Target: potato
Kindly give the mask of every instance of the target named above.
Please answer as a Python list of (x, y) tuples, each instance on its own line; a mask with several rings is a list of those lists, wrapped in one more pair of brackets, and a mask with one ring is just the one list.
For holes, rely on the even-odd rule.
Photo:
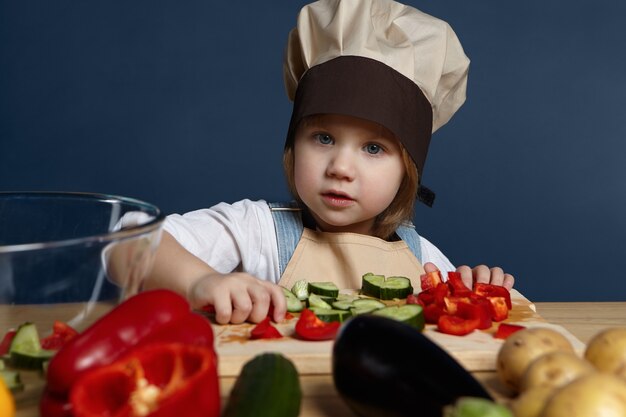
[(626, 417), (626, 382), (613, 375), (599, 372), (595, 372), (581, 377), (566, 385), (556, 390), (546, 404), (540, 417)]
[(522, 392), (533, 387), (554, 388), (562, 386), (587, 373), (595, 372), (596, 370), (593, 365), (573, 352), (567, 351), (553, 351), (541, 355), (531, 362), (522, 376), (520, 384), (520, 388)]
[(626, 328), (612, 328), (600, 332), (591, 339), (585, 351), (585, 358), (595, 366), (599, 371), (612, 373), (626, 380)]
[(545, 353), (560, 350), (574, 352), (572, 345), (567, 338), (555, 330), (548, 328), (536, 327), (534, 328), (527, 328), (514, 333), (506, 339), (499, 351), (496, 362), (496, 368), (498, 377), (502, 383), (517, 392), (519, 391), (521, 379), (529, 364), (536, 358)]
[(515, 417), (539, 417), (545, 406), (545, 405), (552, 394), (553, 390), (538, 386), (528, 389), (522, 393), (509, 404), (509, 406)]

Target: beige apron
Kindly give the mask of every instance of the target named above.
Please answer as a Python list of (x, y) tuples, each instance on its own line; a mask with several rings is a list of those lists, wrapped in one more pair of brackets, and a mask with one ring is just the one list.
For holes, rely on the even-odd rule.
[(310, 282), (320, 282), (329, 281), (333, 282), (341, 289), (360, 289), (362, 276), (369, 272), (379, 275), (390, 276), (403, 276), (410, 279), (415, 290), (419, 292), (420, 284), (420, 277), (424, 272), (423, 267), (403, 240), (388, 242), (376, 237), (351, 233), (334, 233), (318, 232), (304, 227), (302, 236), (279, 282), (283, 287), (290, 288), (297, 280), (306, 280)]

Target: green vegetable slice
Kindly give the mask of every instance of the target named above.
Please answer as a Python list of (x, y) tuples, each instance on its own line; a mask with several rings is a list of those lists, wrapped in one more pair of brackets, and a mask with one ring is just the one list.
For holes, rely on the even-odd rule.
[(308, 282), (305, 280), (299, 280), (292, 286), (291, 291), (299, 300), (303, 301), (307, 299), (309, 295), (308, 286)]
[(380, 309), (373, 312), (374, 315), (379, 315), (394, 319), (408, 324), (420, 330), (423, 330), (425, 325), (425, 321), (422, 307), (416, 304), (408, 304), (400, 306), (391, 306)]
[(19, 326), (10, 346), (9, 351), (11, 365), (16, 368), (27, 369), (41, 370), (43, 363), (49, 360), (56, 352), (42, 349), (40, 340), (37, 329), (34, 323), (26, 322)]
[(309, 282), (308, 289), (309, 293), (313, 293), (322, 296), (331, 297), (335, 298), (339, 295), (339, 290), (335, 283), (331, 282)]
[(298, 312), (302, 310), (303, 308), (302, 302), (290, 291), (286, 288), (282, 287), (283, 292), (285, 296), (287, 305), (287, 310), (290, 312)]
[(330, 309), (332, 308), (330, 304), (323, 299), (318, 295), (312, 292), (309, 296), (308, 300), (308, 304), (310, 308), (317, 308)]

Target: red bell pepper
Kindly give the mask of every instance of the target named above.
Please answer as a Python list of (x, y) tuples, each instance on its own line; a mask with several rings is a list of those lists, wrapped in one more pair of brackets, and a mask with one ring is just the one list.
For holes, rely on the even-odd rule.
[(166, 417), (170, 416), (203, 417), (219, 416), (220, 411), (219, 394), (216, 358), (211, 347), (188, 345), (177, 343), (155, 343), (134, 350), (116, 362), (91, 370), (80, 377), (72, 388), (70, 396), (74, 417), (96, 417), (100, 416), (121, 417)]
[(74, 328), (61, 321), (55, 320), (53, 324), (53, 333), (46, 337), (41, 340), (41, 346), (43, 349), (54, 350), (58, 350), (70, 340), (79, 334)]
[(507, 338), (514, 333), (518, 331), (522, 330), (526, 328), (525, 326), (512, 324), (508, 323), (500, 323), (496, 332), (494, 335), (494, 338), (503, 339)]
[(477, 329), (480, 320), (477, 317), (473, 318), (465, 318), (455, 315), (455, 316), (444, 314), (439, 318), (437, 326), (439, 331), (446, 334), (461, 336), (468, 334)]
[(308, 309), (304, 309), (301, 313), (299, 318), (295, 326), (295, 331), (298, 336), (306, 340), (329, 340), (334, 339), (340, 326), (340, 322), (332, 322), (328, 323), (321, 320), (316, 316), (314, 312)]
[(491, 297), (487, 297), (491, 304), (491, 313), (493, 321), (499, 322), (506, 319), (508, 317), (508, 313), (509, 309), (507, 308), (506, 299), (503, 297), (497, 297), (493, 296)]
[(250, 338), (253, 339), (268, 339), (283, 338), (282, 334), (272, 325), (270, 321), (270, 317), (268, 316), (263, 320), (256, 325), (251, 331)]
[(176, 342), (213, 348), (213, 334), (210, 322), (203, 316), (192, 311), (187, 301), (179, 295), (169, 290), (153, 290), (140, 293), (121, 303), (83, 332), (69, 341), (58, 351), (49, 364), (44, 398), (40, 404), (40, 410), (42, 417), (68, 416), (68, 413), (58, 414), (58, 411), (68, 409), (62, 403), (67, 403), (70, 390), (80, 376), (92, 369), (110, 364), (137, 348), (151, 343)]
[(4, 355), (8, 353), (13, 339), (17, 332), (16, 329), (9, 329), (5, 334), (1, 342), (0, 343), (0, 355)]
[(447, 282), (453, 295), (458, 296), (468, 296), (473, 291), (466, 286), (462, 280), (461, 273), (449, 271), (448, 274), (448, 278)]
[(488, 298), (491, 297), (504, 297), (508, 310), (512, 309), (512, 303), (510, 293), (507, 288), (497, 285), (485, 283), (474, 283), (474, 293)]
[(439, 270), (428, 273), (426, 273), (420, 276), (420, 280), (421, 286), (422, 291), (437, 287), (438, 284), (442, 282), (440, 271)]

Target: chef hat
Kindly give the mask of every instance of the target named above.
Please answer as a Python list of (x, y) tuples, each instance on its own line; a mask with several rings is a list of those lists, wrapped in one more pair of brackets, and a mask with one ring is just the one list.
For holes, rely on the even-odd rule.
[[(417, 167), (420, 181), (432, 133), (447, 122), (464, 102), (469, 62), (456, 35), (447, 23), (411, 7), (389, 0), (321, 0), (301, 8), (296, 27), (290, 32), (284, 64), (284, 80), (288, 95), (294, 104), (287, 140), (291, 141), (300, 120), (308, 115), (330, 113), (349, 115), (376, 122), (386, 127), (399, 139), (411, 156)], [(431, 206), (434, 194), (420, 185), (419, 197), (427, 204)]]

